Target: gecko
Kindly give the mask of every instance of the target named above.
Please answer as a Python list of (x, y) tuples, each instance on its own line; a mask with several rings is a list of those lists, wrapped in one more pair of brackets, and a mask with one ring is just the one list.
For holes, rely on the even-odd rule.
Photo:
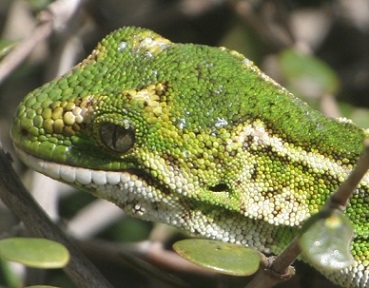
[[(319, 210), (327, 198), (344, 180), (353, 168), (362, 150), (364, 139), (369, 136), (369, 131), (356, 126), (349, 121), (343, 121), (326, 117), (289, 92), (264, 73), (242, 54), (228, 49), (202, 45), (174, 43), (150, 30), (136, 27), (124, 27), (106, 36), (85, 60), (78, 64), (69, 72), (29, 93), (19, 105), (11, 129), (11, 135), (17, 154), (29, 167), (52, 178), (64, 182), (114, 203), (128, 214), (146, 220), (167, 223), (195, 235), (253, 247), (268, 253), (279, 253), (294, 237), (304, 221)], [(350, 267), (337, 271), (316, 268), (327, 278), (344, 287), (369, 287), (369, 223), (368, 219), (369, 174), (367, 173), (353, 195), (345, 213), (354, 225), (355, 234), (351, 249), (355, 261)]]

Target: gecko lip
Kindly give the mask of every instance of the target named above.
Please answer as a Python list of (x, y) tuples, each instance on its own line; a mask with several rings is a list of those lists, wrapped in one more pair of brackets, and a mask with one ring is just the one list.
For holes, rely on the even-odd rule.
[(156, 182), (150, 174), (138, 169), (130, 169), (117, 171), (107, 170), (96, 170), (89, 168), (80, 167), (58, 163), (38, 158), (24, 151), (15, 145), (15, 149), (20, 159), (28, 166), (40, 173), (57, 180), (80, 187), (87, 186), (95, 186), (96, 188), (107, 185), (114, 185), (125, 184), (130, 182), (132, 186), (140, 186), (154, 187), (166, 194), (170, 194), (171, 192), (170, 188), (163, 183), (155, 184)]
[[(166, 184), (156, 179), (149, 173), (139, 169), (129, 169), (116, 171), (112, 170), (101, 170), (74, 166), (50, 161), (39, 158), (23, 150), (15, 144), (14, 147), (19, 158), (28, 166), (38, 172), (56, 180), (80, 187), (89, 186), (94, 186), (98, 191), (98, 187), (109, 185), (113, 186), (130, 182), (135, 186), (139, 186), (154, 187), (167, 195), (172, 194), (173, 190)], [(208, 190), (215, 192), (227, 192), (229, 189), (228, 184), (220, 183), (216, 185), (208, 187)]]

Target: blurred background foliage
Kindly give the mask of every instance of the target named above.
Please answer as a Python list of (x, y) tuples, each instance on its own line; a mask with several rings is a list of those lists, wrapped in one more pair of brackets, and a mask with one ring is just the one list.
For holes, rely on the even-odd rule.
[[(239, 51), (254, 62), (266, 73), (313, 106), (329, 116), (350, 118), (361, 127), (369, 128), (369, 2), (364, 0), (170, 0), (84, 0), (74, 16), (63, 28), (55, 30), (49, 38), (38, 44), (20, 66), (12, 72), (0, 86), (0, 135), (2, 143), (8, 151), (13, 152), (8, 132), (12, 117), (19, 102), (28, 92), (67, 70), (87, 56), (102, 37), (119, 27), (131, 25), (149, 28), (175, 42), (188, 42), (225, 47)], [(83, 250), (95, 261), (115, 287), (182, 287), (182, 280), (192, 287), (242, 287), (244, 279), (210, 275), (181, 268), (182, 264), (168, 265), (165, 261), (167, 256), (141, 256), (141, 260), (147, 261), (160, 269), (146, 268), (127, 256), (124, 261), (120, 248), (130, 255), (139, 248), (131, 244), (149, 239), (163, 243), (166, 248), (176, 239), (185, 236), (171, 228), (126, 217), (112, 205), (99, 201), (89, 195), (30, 172), (14, 156), (15, 166), (46, 211), (78, 240)], [(47, 0), (0, 0), (0, 60), (25, 38), (32, 34), (37, 23), (39, 13), (53, 1)], [(49, 272), (26, 269), (5, 261), (0, 261), (0, 286), (18, 287), (35, 283), (42, 283), (67, 287), (74, 287), (60, 270)], [(299, 263), (297, 277), (277, 287), (335, 287), (306, 265)], [(27, 234), (10, 211), (0, 204), (0, 239), (12, 236)], [(174, 274), (182, 279), (175, 284), (167, 280)], [(171, 272), (163, 276), (158, 274)], [(8, 283), (5, 279), (14, 279)]]

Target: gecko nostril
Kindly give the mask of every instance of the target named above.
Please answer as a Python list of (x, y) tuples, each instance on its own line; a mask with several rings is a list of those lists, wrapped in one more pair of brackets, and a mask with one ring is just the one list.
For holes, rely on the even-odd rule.
[(20, 131), (23, 136), (28, 136), (29, 132), (26, 128), (22, 128)]
[(228, 185), (223, 183), (219, 183), (219, 184), (209, 187), (209, 190), (215, 192), (225, 192), (229, 190), (229, 189)]

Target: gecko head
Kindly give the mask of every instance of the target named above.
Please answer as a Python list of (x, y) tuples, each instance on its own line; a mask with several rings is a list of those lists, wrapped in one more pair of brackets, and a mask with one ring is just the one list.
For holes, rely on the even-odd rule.
[[(235, 53), (216, 48), (172, 43), (151, 31), (132, 28), (126, 28), (111, 34), (102, 41), (89, 57), (65, 75), (39, 88), (27, 95), (18, 108), (11, 132), (13, 141), (19, 156), (25, 163), (43, 174), (81, 188), (117, 204), (126, 211), (144, 214), (148, 211), (161, 211), (154, 216), (148, 215), (150, 219), (169, 214), (162, 211), (191, 211), (196, 207), (209, 207), (208, 203), (229, 208), (235, 212), (239, 206), (237, 192), (234, 186), (237, 169), (241, 169), (241, 165), (236, 156), (244, 144), (240, 139), (231, 140), (232, 129), (242, 130), (244, 118), (236, 113), (242, 103), (236, 98), (229, 97), (239, 92), (240, 83), (246, 80), (241, 77), (238, 84), (228, 84), (230, 79), (240, 76), (241, 67), (251, 64)], [(250, 80), (254, 75), (246, 75)], [(229, 71), (223, 67), (231, 67)]]

